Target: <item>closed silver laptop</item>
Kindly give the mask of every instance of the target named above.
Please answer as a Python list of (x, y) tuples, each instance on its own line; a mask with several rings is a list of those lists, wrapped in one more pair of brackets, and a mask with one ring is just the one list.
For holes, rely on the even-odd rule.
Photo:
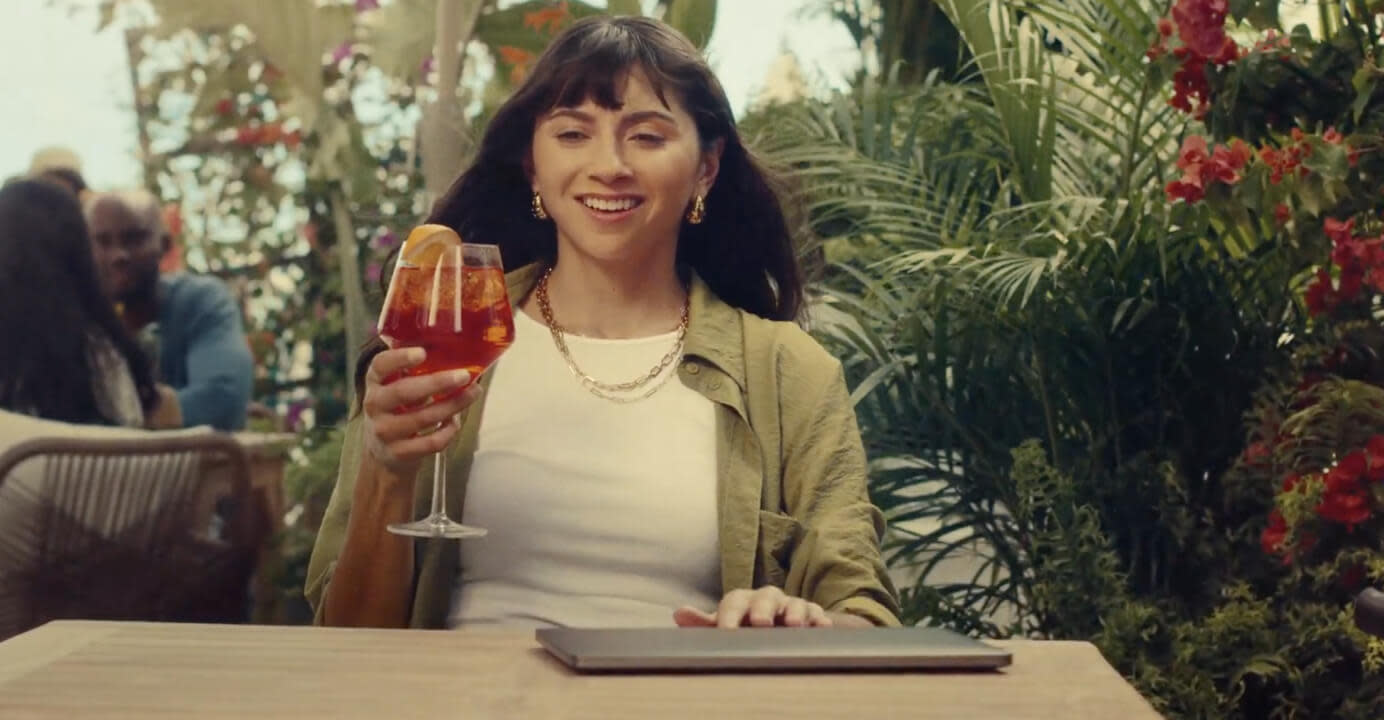
[(980, 670), (1001, 668), (1011, 663), (1010, 652), (950, 631), (936, 628), (801, 629), (788, 628), (690, 629), (611, 629), (547, 628), (536, 630), (536, 639), (548, 652), (568, 666), (579, 671), (798, 671), (844, 671), (920, 669), (931, 670)]

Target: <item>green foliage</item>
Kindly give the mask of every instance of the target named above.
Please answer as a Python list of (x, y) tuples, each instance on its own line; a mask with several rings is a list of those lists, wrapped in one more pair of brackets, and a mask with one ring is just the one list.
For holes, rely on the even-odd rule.
[(705, 47), (710, 39), (716, 18), (717, 0), (666, 0), (667, 7), (663, 20), (683, 33), (698, 47)]
[(306, 601), (303, 596), (308, 562), (326, 506), (336, 482), (344, 433), (339, 429), (320, 429), (304, 433), (300, 448), (301, 454), (286, 469), (284, 481), (285, 500), (290, 510), (288, 522), (273, 540), (273, 552), (266, 557), (267, 566), (260, 570), (271, 580), (285, 609), (285, 620), (306, 623), (309, 619)]
[(1015, 502), (1011, 511), (1025, 557), (1023, 564), (1032, 579), (1022, 596), (1035, 618), (1032, 627), (1042, 634), (1087, 637), (1094, 635), (1099, 628), (1103, 611), (1112, 601), (1110, 594), (1124, 584), (1120, 571), (1120, 563), (1104, 532), (1098, 510), (1084, 503), (1080, 491), (1072, 480), (1051, 466), (1041, 445), (1035, 441), (1028, 441), (1013, 451), (1014, 464), (1009, 474), (1014, 484)]
[[(791, 174), (832, 263), (819, 290), (814, 329), (843, 357), (872, 464), (872, 494), (893, 522), (886, 552), (893, 568), (914, 571), (918, 581), (903, 589), (906, 618), (991, 635), (1014, 633), (1089, 639), (1165, 713), (1175, 718), (1377, 717), (1384, 692), (1374, 668), (1378, 651), (1350, 628), (1343, 610), (1364, 577), (1377, 584), (1384, 530), (1372, 524), (1352, 532), (1317, 517), (1328, 491), (1319, 478), (1280, 494), (1285, 472), (1321, 472), (1379, 432), (1379, 302), (1343, 301), (1329, 324), (1311, 316), (1325, 300), (1301, 297), (1331, 250), (1321, 219), (1360, 213), (1358, 238), (1369, 243), (1379, 233), (1376, 159), (1358, 148), (1378, 148), (1378, 134), (1357, 131), (1344, 144), (1321, 131), (1362, 106), (1361, 128), (1381, 117), (1349, 91), (1360, 38), (1343, 29), (1320, 46), (1301, 33), (1289, 41), (1302, 62), (1285, 65), (1267, 50), (1206, 71), (1214, 101), (1206, 118), (1218, 144), (1272, 113), (1280, 115), (1250, 139), (1283, 149), (1288, 126), (1305, 129), (1303, 171), (1280, 181), (1252, 154), (1227, 185), (1207, 181), (1197, 202), (1171, 202), (1165, 184), (1194, 166), (1181, 142), (1203, 126), (1169, 106), (1176, 61), (1145, 57), (1172, 2), (941, 0), (976, 61), (955, 83), (938, 74), (908, 81), (870, 77), (849, 93), (748, 118), (744, 124), (754, 141)], [(1316, 538), (1316, 548), (1289, 566), (1261, 546), (1271, 508)], [(1271, 100), (1314, 77), (1341, 99)], [(1241, 2), (1232, 10), (1260, 25), (1273, 22), (1278, 2)], [(939, 579), (960, 561), (974, 569), (969, 580)]]

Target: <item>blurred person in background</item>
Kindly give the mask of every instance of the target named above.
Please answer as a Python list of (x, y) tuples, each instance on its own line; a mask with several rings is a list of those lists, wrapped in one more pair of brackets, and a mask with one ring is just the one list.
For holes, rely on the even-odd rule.
[(73, 152), (63, 147), (47, 147), (39, 150), (33, 155), (28, 173), (29, 178), (50, 180), (69, 190), (81, 200), (86, 198), (91, 192), (82, 174), (81, 159)]
[(101, 290), (91, 253), (89, 237), (78, 200), (68, 189), (51, 180), (28, 179), (14, 182), (0, 190), (0, 285), (5, 295), (0, 307), (0, 335), (8, 339), (6, 352), (0, 354), (0, 408), (35, 417), (74, 423), (159, 428), (179, 427), (183, 423), (173, 389), (156, 385), (149, 363), (120, 322)]
[(225, 285), (218, 278), (184, 273), (160, 274), (160, 262), (172, 244), (159, 201), (146, 190), (94, 194), (86, 204), (87, 219), (91, 227), (92, 250), (103, 288), (130, 334), (146, 339), (144, 344), (156, 358), (157, 379), (174, 387), (185, 425), (206, 425), (227, 431), (242, 429), (246, 423), (253, 378), (253, 364), (239, 308)]

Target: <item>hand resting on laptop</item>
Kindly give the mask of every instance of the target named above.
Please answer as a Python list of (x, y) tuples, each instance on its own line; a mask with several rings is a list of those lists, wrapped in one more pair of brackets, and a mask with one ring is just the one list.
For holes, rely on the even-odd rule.
[(674, 612), (674, 621), (680, 627), (715, 627), (724, 629), (742, 627), (873, 627), (867, 620), (849, 614), (828, 612), (817, 603), (788, 595), (776, 586), (764, 586), (757, 590), (739, 589), (727, 593), (713, 614), (685, 606)]

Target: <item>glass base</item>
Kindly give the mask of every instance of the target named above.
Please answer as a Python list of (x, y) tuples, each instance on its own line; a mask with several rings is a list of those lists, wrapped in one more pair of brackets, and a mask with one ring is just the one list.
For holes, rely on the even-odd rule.
[(395, 534), (414, 537), (458, 539), (484, 537), (487, 533), (486, 529), (468, 526), (453, 521), (443, 514), (439, 513), (422, 519), (406, 523), (395, 523), (387, 526), (388, 531)]

